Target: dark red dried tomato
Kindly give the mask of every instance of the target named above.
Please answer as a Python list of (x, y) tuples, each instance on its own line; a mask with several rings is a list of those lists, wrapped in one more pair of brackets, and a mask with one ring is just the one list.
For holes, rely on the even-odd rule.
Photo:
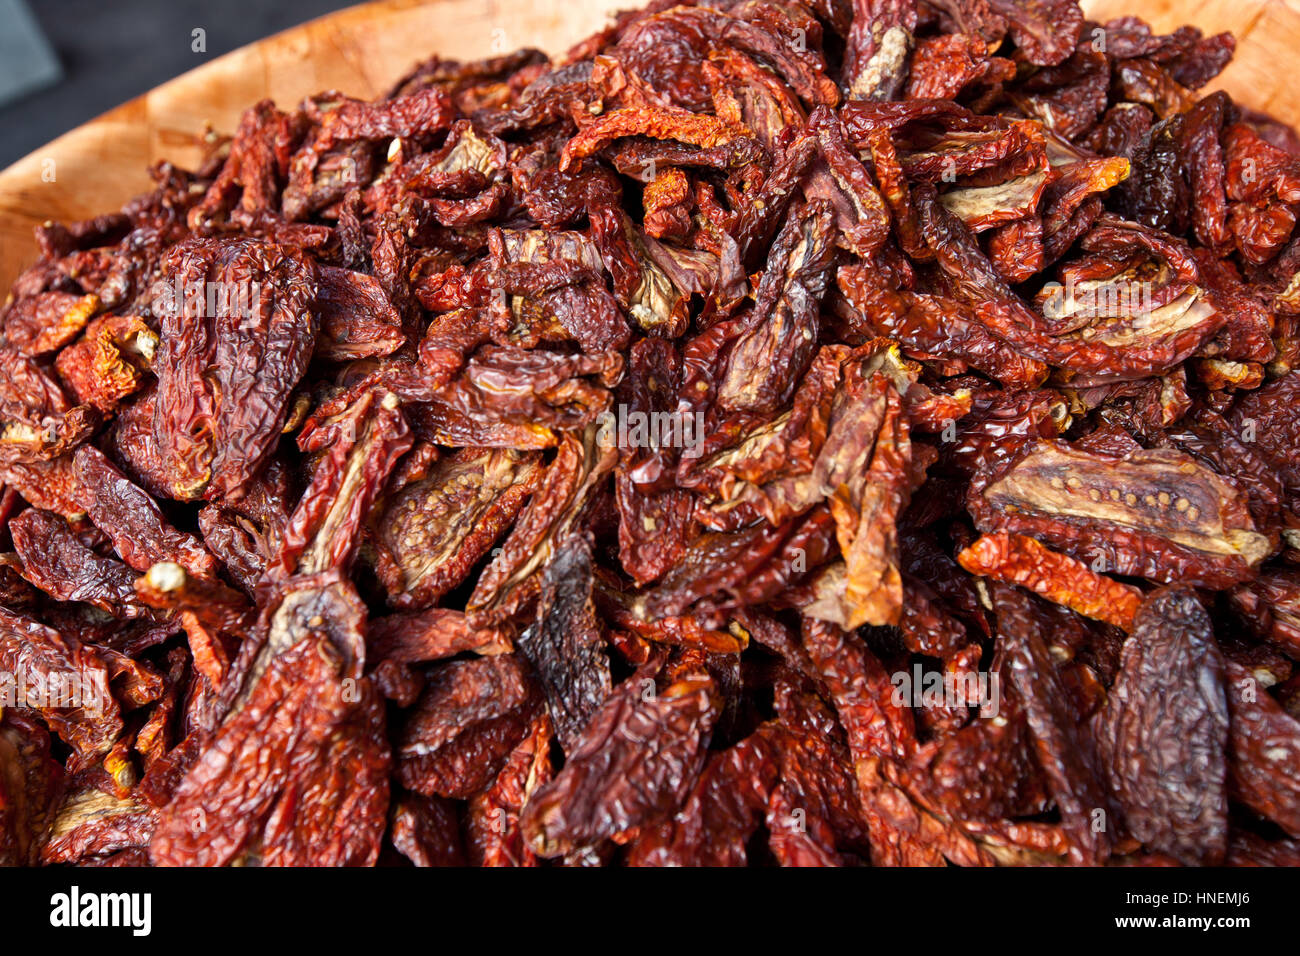
[(1190, 589), (1164, 589), (1151, 595), (1141, 606), (1121, 655), (1120, 672), (1113, 684), (1105, 712), (1100, 717), (1099, 746), (1106, 759), (1111, 789), (1126, 829), (1145, 846), (1190, 864), (1221, 863), (1227, 848), (1228, 830), (1227, 782), (1228, 705), (1225, 700), (1223, 658), (1214, 640), (1210, 618)]

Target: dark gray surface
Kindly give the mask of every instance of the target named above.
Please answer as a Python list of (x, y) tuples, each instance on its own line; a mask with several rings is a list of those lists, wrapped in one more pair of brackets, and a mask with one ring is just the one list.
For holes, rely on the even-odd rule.
[[(29, 5), (62, 64), (66, 75), (61, 83), (0, 107), (0, 169), (63, 133), (169, 79), (240, 46), (353, 3), (346, 0), (286, 0), (260, 3), (256, 0), (29, 0)], [(198, 27), (206, 31), (206, 53), (192, 50), (192, 31)]]
[(23, 0), (0, 0), (0, 105), (15, 101), (42, 87), (53, 84), (61, 77), (61, 69), (55, 55), (34, 17)]

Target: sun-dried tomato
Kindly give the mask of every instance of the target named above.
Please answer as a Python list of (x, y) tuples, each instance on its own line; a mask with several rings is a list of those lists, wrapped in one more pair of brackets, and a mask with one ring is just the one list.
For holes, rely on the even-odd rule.
[(492, 562), (480, 577), (468, 602), (468, 609), (490, 611), (498, 608), (518, 606), (528, 600), (541, 585), (532, 574), (551, 558), (587, 508), (599, 482), (613, 467), (616, 456), (612, 447), (601, 443), (597, 429), (590, 427), (579, 437), (567, 433), (556, 455), (543, 476), (536, 492)]
[(1128, 630), (1142, 600), (1142, 594), (1138, 589), (1098, 574), (1082, 562), (1044, 547), (1034, 539), (1021, 535), (998, 534), (983, 536), (956, 556), (966, 571), (1019, 585), (1086, 616), (1107, 622)]
[[(715, 684), (706, 673), (687, 672), (659, 687), (650, 671), (644, 670), (618, 687), (591, 720), (553, 780), (540, 787), (526, 805), (520, 823), (531, 849), (543, 857), (555, 857), (609, 838), (619, 838), (628, 831), (671, 813), (686, 797), (704, 761), (710, 733), (718, 715)], [(641, 750), (642, 741), (652, 742), (646, 752)]]
[(147, 850), (157, 819), (157, 810), (130, 797), (118, 798), (92, 787), (68, 794), (51, 824), (48, 838), (40, 850), (43, 863), (74, 863), (85, 864), (88, 860), (114, 853), (137, 849)]
[(1230, 721), (1228, 737), (1228, 775), (1232, 793), (1246, 805), (1274, 822), (1293, 837), (1300, 837), (1300, 816), (1297, 799), (1300, 788), (1296, 757), (1300, 750), (1300, 723), (1273, 699), (1261, 681), (1245, 667), (1228, 660), (1225, 666), (1224, 687)]
[(149, 612), (137, 599), (134, 589), (135, 574), (128, 565), (114, 558), (100, 555), (82, 542), (63, 518), (32, 507), (8, 523), (18, 561), (17, 570), (25, 579), (57, 600), (83, 602), (120, 618), (133, 618)]
[(221, 560), (227, 572), (246, 591), (251, 593), (274, 558), (280, 553), (291, 507), (286, 470), (279, 461), (273, 459), (266, 469), (246, 487), (245, 492), (238, 502), (227, 504), (210, 504), (199, 511), (198, 523), (206, 548)]
[(0, 330), (4, 345), (15, 349), (25, 355), (36, 357), (57, 351), (77, 337), (90, 319), (100, 308), (100, 299), (94, 294), (79, 296), (68, 292), (49, 291), (14, 303), (5, 310), (3, 326)]
[[(358, 629), (363, 613), (351, 586), (332, 573), (299, 578), (280, 592), (279, 601), (267, 609), (258, 639), (247, 644), (237, 666), (244, 681), (230, 683), (235, 692), (226, 718), (178, 786), (161, 815), (149, 845), (154, 864), (220, 865), (243, 861), (270, 865), (322, 865), (373, 864), (377, 859), (386, 823), (391, 760), (382, 707), (373, 685), (359, 673), (364, 663), (364, 641)], [(262, 767), (259, 786), (249, 788), (249, 767)]]
[(27, 617), (4, 611), (0, 615), (0, 654), (12, 701), (29, 701), (30, 709), (40, 712), (51, 729), (79, 754), (89, 758), (107, 752), (123, 729), (120, 707), (110, 688), (109, 665), (100, 651)]
[(543, 569), (536, 620), (518, 639), (519, 652), (531, 663), (547, 697), (550, 715), (557, 739), (566, 750), (572, 746), (611, 690), (612, 683), (602, 630), (592, 598), (593, 580), (591, 545), (580, 537), (569, 537)]
[(1186, 455), (1168, 450), (1137, 450), (1125, 455), (1088, 453), (1059, 441), (1040, 441), (1024, 450), (1011, 464), (990, 468), (972, 482), (968, 504), (980, 530), (1027, 534), (1089, 563), (1102, 562), (1107, 570), (1167, 582), (1178, 580), (1221, 589), (1251, 577), (1271, 549), (1267, 537), (1257, 531), (1243, 494), (1234, 485)]
[[(925, 776), (917, 779), (914, 785), (940, 810), (962, 821), (994, 822), (1042, 813), (1049, 801), (1042, 773), (1035, 758), (1027, 720), (1009, 684), (999, 684), (998, 719), (976, 719), (939, 743), (925, 769)], [(1001, 681), (1007, 677), (999, 671), (993, 671)]]
[(171, 561), (179, 564), (192, 574), (209, 577), (217, 572), (218, 563), (197, 538), (170, 525), (154, 500), (142, 489), (132, 483), (97, 449), (85, 445), (74, 455), (74, 466), (80, 500), (90, 520), (109, 536), (122, 559), (137, 571), (145, 571), (159, 561)]
[(441, 798), (406, 795), (395, 800), (391, 813), (390, 838), (394, 846), (415, 865), (420, 867), (453, 866), (465, 866), (455, 804)]
[(645, 828), (629, 849), (628, 864), (636, 866), (729, 866), (744, 865), (748, 859), (747, 843), (760, 826), (779, 773), (777, 751), (782, 736), (775, 727), (764, 727), (731, 748), (711, 755), (690, 795), (673, 819)]
[(1210, 618), (1192, 591), (1172, 588), (1155, 592), (1141, 606), (1122, 652), (1120, 669), (1101, 719), (1099, 743), (1125, 828), (1145, 846), (1190, 864), (1220, 863), (1226, 851), (1228, 829), (1226, 779), (1228, 728), (1228, 705), (1224, 698), (1224, 663), (1214, 639)]
[(545, 714), (539, 712), (525, 736), (512, 752), (494, 781), (482, 791), (470, 798), (466, 823), (468, 855), (477, 866), (537, 866), (537, 857), (525, 842), (519, 823), (519, 812), (537, 789), (553, 777), (549, 746), (552, 738), (549, 722)]
[(998, 583), (991, 589), (997, 613), (998, 627), (1012, 683), (1022, 701), (1036, 756), (1059, 814), (1069, 844), (1068, 855), (1074, 862), (1097, 863), (1108, 857), (1112, 843), (1110, 831), (1096, 825), (1098, 812), (1105, 813), (1103, 786), (1098, 777), (1097, 758), (1070, 711), (1056, 666), (1047, 649), (1043, 621), (1029, 598), (1011, 586)]
[(33, 462), (55, 458), (84, 441), (93, 429), (95, 418), (93, 410), (85, 405), (72, 405), (55, 379), (32, 359), (8, 347), (0, 347), (0, 461)]
[(59, 807), (65, 786), (63, 768), (51, 755), (49, 734), (41, 724), (9, 709), (0, 723), (0, 822), (0, 863), (7, 866), (24, 866), (36, 863)]
[(140, 389), (144, 383), (144, 372), (150, 368), (158, 347), (158, 336), (140, 319), (133, 316), (110, 315), (99, 316), (91, 322), (81, 339), (60, 351), (56, 360), (56, 369), (66, 386), (79, 402), (92, 406), (102, 412), (109, 412), (115, 409), (119, 402)]
[(281, 573), (312, 574), (349, 565), (359, 544), (360, 530), (372, 504), (382, 491), (385, 480), (403, 454), (411, 448), (412, 440), (397, 398), (391, 393), (371, 389), (340, 410), (325, 408), (304, 426), (298, 440), (304, 451), (319, 454), (311, 482), (284, 527), (281, 549), (271, 570)]
[(416, 607), (430, 604), (460, 584), (517, 516), (543, 473), (534, 453), (509, 450), (467, 448), (435, 465), (427, 477), (410, 484), (391, 498), (377, 521), (378, 544), (381, 549), (378, 569), (397, 607)]
[(403, 729), (395, 752), (397, 777), (406, 788), (425, 794), (465, 798), (488, 784), (528, 727), (536, 695), (525, 665), (511, 655), (448, 662), (430, 674), (423, 695), (417, 701)]
[(1300, 655), (1300, 571), (1282, 570), (1261, 575), (1257, 580), (1237, 587), (1229, 595), (1230, 602), (1240, 613), (1244, 622), (1253, 630), (1292, 655)]
[[(165, 281), (175, 284), (160, 320), (160, 342), (154, 366), (159, 381), (152, 433), (174, 498), (235, 497), (271, 452), (273, 440), (282, 427), (293, 388), (307, 367), (315, 340), (316, 320), (311, 306), (317, 292), (313, 266), (299, 250), (253, 241), (193, 240), (171, 251), (161, 267)], [(226, 302), (216, 301), (215, 314), (208, 314), (207, 300), (225, 296)]]

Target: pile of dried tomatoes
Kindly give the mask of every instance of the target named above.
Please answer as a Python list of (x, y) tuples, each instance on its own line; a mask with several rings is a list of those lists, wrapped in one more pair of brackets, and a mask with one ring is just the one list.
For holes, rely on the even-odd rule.
[(1134, 17), (1092, 24), (1070, 0), (726, 0), (628, 11), (555, 62), (533, 49), (470, 64), (432, 58), (373, 103), (324, 92), (287, 111), (259, 102), (196, 172), (158, 165), (155, 190), (112, 215), (38, 230), (40, 254), (0, 311), (0, 861), (99, 864), (887, 864), (1300, 862), (1300, 235), (1300, 141), (1286, 124), (1199, 90), (1229, 62), (1234, 40), (1185, 28), (1162, 37)]

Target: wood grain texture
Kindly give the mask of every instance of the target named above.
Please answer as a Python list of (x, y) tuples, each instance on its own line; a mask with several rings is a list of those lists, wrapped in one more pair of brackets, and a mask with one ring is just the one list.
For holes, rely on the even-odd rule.
[[(286, 107), (319, 90), (334, 89), (366, 99), (383, 93), (417, 62), (434, 54), (468, 60), (531, 45), (556, 55), (606, 24), (608, 13), (637, 4), (638, 0), (383, 0), (344, 10), (242, 48), (195, 69), (74, 130), (0, 172), (0, 289), (7, 290), (14, 276), (36, 257), (31, 228), (44, 221), (78, 219), (113, 210), (150, 186), (146, 170), (158, 158), (191, 167), (199, 160), (201, 136), (208, 127), (230, 133), (245, 107), (267, 97)], [(1085, 10), (1097, 21), (1135, 12), (1163, 32), (1193, 22), (1208, 33), (1231, 29), (1240, 40), (1235, 61), (1211, 87), (1227, 89), (1241, 103), (1300, 121), (1300, 85), (1295, 82), (1294, 50), (1300, 47), (1300, 0), (1084, 0)]]
[(1237, 40), (1236, 55), (1227, 68), (1200, 93), (1223, 89), (1244, 105), (1271, 113), (1300, 126), (1300, 87), (1297, 83), (1296, 51), (1300, 46), (1300, 0), (1084, 0), (1082, 5), (1091, 19), (1100, 22), (1126, 15), (1139, 15), (1161, 33), (1170, 32), (1185, 24), (1195, 25), (1208, 35), (1226, 31), (1233, 33)]

